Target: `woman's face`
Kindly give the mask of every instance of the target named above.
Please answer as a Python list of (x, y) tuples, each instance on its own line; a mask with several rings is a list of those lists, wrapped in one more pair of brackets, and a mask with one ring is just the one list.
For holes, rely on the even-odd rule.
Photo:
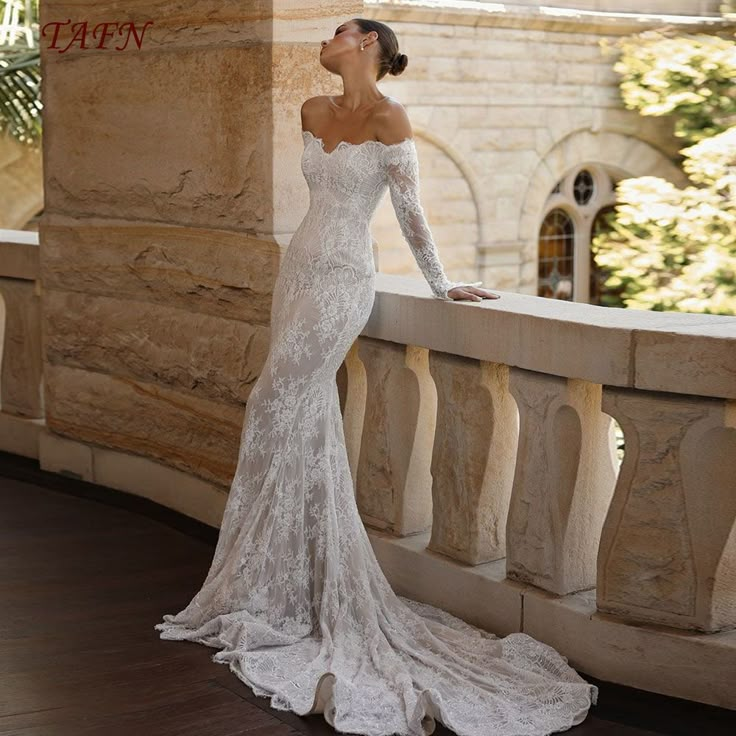
[(341, 57), (349, 56), (359, 49), (361, 40), (368, 35), (362, 32), (354, 21), (347, 21), (337, 27), (332, 38), (321, 42), (320, 57), (320, 64), (329, 71), (336, 73), (340, 65)]

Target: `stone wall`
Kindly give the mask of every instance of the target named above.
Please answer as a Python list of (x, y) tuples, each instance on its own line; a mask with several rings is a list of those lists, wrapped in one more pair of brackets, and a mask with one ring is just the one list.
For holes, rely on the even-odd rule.
[(721, 0), (514, 0), (513, 5), (537, 8), (542, 6), (571, 9), (578, 9), (590, 12), (652, 14), (684, 15), (699, 16), (718, 16)]
[(7, 134), (0, 136), (0, 221), (0, 229), (17, 230), (26, 228), (29, 222), (43, 207), (43, 188), (42, 155), (41, 150), (21, 143)]
[(61, 54), (43, 45), (45, 212), (39, 224), (44, 383), (47, 427), (55, 435), (150, 458), (227, 487), (234, 471), (245, 404), (267, 354), (272, 289), (283, 251), (309, 202), (300, 166), (299, 101), (322, 91), (315, 82), (320, 37), (337, 22), (335, 14), (357, 14), (360, 3), (320, 3), (312, 12), (260, 3), (224, 3), (208, 0), (193, 5), (169, 2), (122, 11), (117, 4), (87, 1), (71, 4), (53, 1), (41, 4), (41, 24), (67, 18), (93, 26), (102, 21), (154, 22), (146, 31), (140, 49), (131, 44), (124, 50), (73, 47)]
[[(418, 7), (405, 2), (366, 2), (363, 15), (388, 23), (395, 31), (410, 63), (401, 77), (382, 79), (378, 87), (406, 104), (417, 140), (422, 178), (422, 200), (448, 275), (454, 279), (483, 279), (486, 287), (537, 294), (538, 230), (547, 209), (547, 199), (558, 181), (574, 167), (591, 162), (603, 167), (614, 180), (629, 176), (656, 175), (681, 183), (681, 174), (672, 163), (680, 146), (669, 119), (644, 118), (623, 108), (618, 88), (619, 76), (611, 69), (616, 56), (604, 53), (599, 42), (664, 22), (663, 18), (616, 17), (598, 10), (625, 9), (620, 3), (584, 2), (553, 3), (587, 9), (583, 13), (555, 14), (540, 12), (537, 2), (502, 5), (489, 3), (484, 10)], [(421, 275), (401, 234), (387, 195), (375, 213), (373, 234), (379, 244), (379, 269), (385, 273)], [(718, 2), (637, 3), (641, 12), (682, 11), (716, 13)], [(670, 17), (667, 21), (686, 30), (718, 27), (719, 20)]]

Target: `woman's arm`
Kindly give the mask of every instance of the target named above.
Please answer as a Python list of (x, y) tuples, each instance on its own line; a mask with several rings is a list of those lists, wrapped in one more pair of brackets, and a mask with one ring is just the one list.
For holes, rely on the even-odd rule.
[[(478, 288), (483, 281), (469, 282), (450, 281), (445, 273), (420, 201), (419, 168), (417, 153), (410, 124), (403, 106), (394, 102), (391, 110), (384, 118), (380, 137), (387, 146), (384, 150), (386, 175), (391, 199), (402, 233), (435, 297), (447, 300), (464, 299), (480, 300), (484, 298), (499, 298), (487, 290)], [(447, 294), (456, 288), (452, 295)]]
[(458, 286), (478, 286), (483, 282), (453, 282), (447, 278), (440, 259), (420, 201), (419, 192), (418, 162), (414, 140), (409, 140), (387, 149), (386, 173), (392, 204), (403, 234), (419, 266), (435, 297), (448, 300), (452, 300), (447, 291)]

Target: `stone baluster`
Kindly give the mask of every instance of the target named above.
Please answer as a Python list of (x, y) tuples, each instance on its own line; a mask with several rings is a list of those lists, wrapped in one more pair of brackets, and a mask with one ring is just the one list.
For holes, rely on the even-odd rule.
[(520, 410), (519, 445), (507, 527), (507, 577), (531, 584), (560, 595), (591, 588), (596, 585), (596, 562), (600, 532), (612, 494), (616, 477), (613, 424), (610, 418), (601, 412), (602, 386), (581, 380), (554, 376), (511, 368), (510, 388)]
[(429, 362), (438, 397), (438, 410), (431, 469), (433, 480), (432, 496), (433, 506), (432, 532), (428, 548), (472, 565), (503, 558), (506, 554), (506, 522), (513, 479), (518, 433), (518, 411), (508, 388), (509, 367), (432, 350)]
[(44, 417), (42, 382), (41, 308), (37, 281), (8, 278), (0, 278), (0, 301), (4, 306), (4, 321), (0, 313), (0, 333), (2, 340), (0, 347), (0, 408), (4, 413), (33, 418)]
[(625, 454), (613, 500), (603, 528), (598, 563), (597, 609), (633, 621), (651, 622), (707, 632), (736, 627), (736, 401), (606, 387), (603, 397), (603, 410), (616, 418), (624, 432)]
[(404, 536), (427, 530), (431, 524), (431, 455), (436, 413), (436, 394), (428, 368), (428, 350), (365, 337), (358, 340), (358, 355), (365, 368), (366, 402), (357, 473), (356, 498), (364, 522), (370, 526), (390, 532), (398, 536)]

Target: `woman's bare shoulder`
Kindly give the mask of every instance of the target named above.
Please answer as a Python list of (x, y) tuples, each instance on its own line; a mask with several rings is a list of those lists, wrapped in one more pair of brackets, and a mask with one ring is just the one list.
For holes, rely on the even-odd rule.
[(320, 107), (328, 103), (329, 99), (328, 95), (319, 95), (306, 99), (303, 103), (301, 109), (304, 110)]
[(309, 98), (303, 102), (300, 113), (301, 117), (302, 128), (307, 129), (326, 112), (329, 103), (329, 99), (327, 95), (321, 95)]
[(389, 145), (400, 142), (414, 136), (410, 120), (406, 110), (400, 102), (393, 97), (389, 97), (375, 114), (374, 121), (378, 139), (383, 143)]

